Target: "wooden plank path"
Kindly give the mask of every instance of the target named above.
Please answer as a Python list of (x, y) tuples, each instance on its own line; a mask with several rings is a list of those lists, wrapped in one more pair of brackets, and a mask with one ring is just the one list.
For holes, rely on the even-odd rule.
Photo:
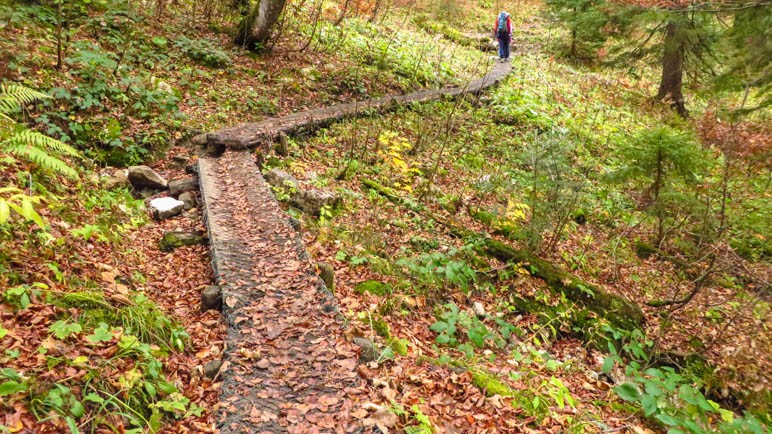
[(502, 80), (511, 70), (511, 64), (507, 62), (494, 64), (489, 73), (482, 77), (472, 81), (465, 88), (460, 86), (421, 91), (405, 95), (390, 96), (298, 112), (279, 118), (270, 118), (259, 122), (242, 124), (212, 133), (207, 134), (207, 143), (212, 146), (224, 146), (231, 149), (242, 149), (263, 146), (272, 143), (282, 134), (291, 135), (301, 131), (307, 132), (344, 119), (368, 113), (382, 113), (395, 108), (412, 104), (437, 100), (444, 97), (457, 97), (470, 94), (475, 95)]
[(198, 165), (204, 217), (208, 230), (216, 283), (222, 287), (224, 319), (228, 325), (224, 363), (220, 376), (223, 381), (218, 429), (223, 433), (266, 433), (365, 432), (358, 420), (351, 416), (371, 396), (366, 383), (357, 376), (357, 353), (355, 347), (343, 338), (342, 322), (337, 314), (335, 299), (320, 280), (299, 235), (292, 227), (255, 164), (254, 154), (246, 148), (270, 145), (279, 135), (311, 130), (338, 120), (376, 111), (382, 112), (401, 105), (478, 93), (503, 79), (512, 69), (508, 62), (495, 64), (488, 74), (464, 87), (452, 87), (323, 108), (238, 126), (206, 135), (207, 141), (212, 146), (224, 146), (230, 150), (219, 157), (200, 158)]

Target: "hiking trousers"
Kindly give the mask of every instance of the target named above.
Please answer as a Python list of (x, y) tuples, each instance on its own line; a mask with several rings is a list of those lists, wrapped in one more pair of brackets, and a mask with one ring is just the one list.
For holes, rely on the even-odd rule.
[(508, 59), (510, 56), (510, 48), (511, 36), (507, 33), (498, 33), (497, 35), (499, 55), (500, 59)]

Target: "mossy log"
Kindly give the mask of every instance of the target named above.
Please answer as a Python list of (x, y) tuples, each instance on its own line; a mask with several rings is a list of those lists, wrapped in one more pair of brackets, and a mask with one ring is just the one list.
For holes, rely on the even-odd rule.
[(526, 269), (532, 276), (542, 278), (553, 290), (561, 292), (569, 299), (585, 306), (617, 327), (629, 330), (641, 327), (644, 321), (643, 311), (639, 306), (624, 298), (607, 292), (597, 286), (582, 280), (545, 260), (525, 251), (516, 249), (506, 244), (491, 238), (486, 235), (465, 229), (430, 211), (420, 204), (402, 197), (391, 189), (371, 180), (363, 180), (363, 185), (376, 191), (396, 204), (406, 207), (412, 211), (426, 215), (447, 227), (457, 237), (478, 239), (482, 241), (481, 252), (505, 262), (511, 262), (528, 265)]
[(512, 239), (519, 239), (523, 237), (519, 227), (511, 222), (501, 219), (494, 213), (478, 208), (469, 208), (469, 215), (473, 218), (490, 227), (494, 234), (500, 235)]
[(607, 292), (597, 286), (582, 280), (545, 260), (525, 251), (516, 249), (502, 242), (482, 236), (483, 244), (483, 250), (488, 254), (500, 260), (507, 262), (515, 262), (529, 265), (525, 267), (533, 276), (541, 278), (553, 289), (562, 292), (568, 299), (582, 304), (594, 312), (610, 321), (615, 326), (627, 329), (640, 328), (644, 320), (643, 311), (639, 306), (624, 298)]
[[(599, 350), (607, 351), (609, 341), (619, 345), (622, 344), (613, 338), (609, 333), (604, 332), (601, 319), (586, 307), (569, 308), (568, 316), (561, 309), (568, 309), (564, 306), (552, 306), (529, 297), (514, 295), (508, 300), (519, 312), (537, 315), (539, 319), (538, 323), (542, 325), (547, 324), (553, 324), (557, 335), (577, 337), (591, 347)], [(556, 325), (555, 318), (561, 318)]]

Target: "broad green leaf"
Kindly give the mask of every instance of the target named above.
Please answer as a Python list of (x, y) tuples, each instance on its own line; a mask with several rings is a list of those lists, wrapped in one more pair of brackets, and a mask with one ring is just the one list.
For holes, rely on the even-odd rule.
[(635, 385), (631, 383), (623, 383), (622, 385), (616, 386), (613, 390), (622, 398), (627, 401), (640, 401), (640, 393)]
[(4, 200), (0, 198), (0, 224), (5, 223), (10, 217), (10, 208), (7, 202)]
[(75, 420), (70, 417), (66, 417), (65, 420), (67, 424), (71, 434), (79, 434), (79, 431), (76, 423)]
[(652, 381), (649, 380), (645, 380), (645, 391), (647, 395), (652, 395), (650, 396), (657, 397), (663, 395), (664, 393), (661, 388)]
[(0, 325), (0, 339), (4, 338), (8, 333), (8, 330), (4, 328)]
[(151, 383), (149, 382), (145, 382), (144, 385), (145, 389), (151, 397), (155, 397), (157, 394), (157, 390), (155, 386)]
[(657, 399), (653, 396), (647, 394), (642, 397), (641, 403), (644, 411), (644, 415), (648, 417), (652, 415), (657, 409)]
[(49, 327), (49, 331), (58, 339), (63, 340), (70, 336), (70, 335), (79, 333), (83, 330), (80, 324), (74, 323), (70, 323), (64, 320), (58, 320), (53, 324)]
[(90, 342), (95, 343), (110, 341), (114, 337), (112, 333), (104, 326), (100, 326), (99, 328), (95, 329), (92, 335), (87, 336), (87, 338)]
[(677, 426), (681, 424), (681, 421), (677, 418), (673, 416), (665, 414), (659, 414), (655, 416), (655, 418), (660, 421), (664, 424), (670, 426)]
[(443, 321), (438, 321), (433, 324), (430, 327), (431, 330), (439, 333), (444, 331), (448, 329), (448, 323), (447, 323)]
[(437, 336), (435, 340), (438, 344), (447, 344), (450, 340), (449, 336), (446, 334), (441, 334)]
[(721, 408), (718, 408), (717, 411), (718, 411), (720, 415), (722, 420), (731, 424), (734, 423), (734, 414), (732, 411)]
[(85, 409), (82, 403), (76, 400), (74, 400), (70, 408), (70, 413), (77, 418), (78, 418), (82, 417), (85, 413)]
[(84, 400), (90, 402), (96, 403), (97, 404), (101, 404), (105, 402), (104, 398), (94, 393), (90, 393), (86, 395), (85, 394)]
[(613, 368), (615, 361), (613, 357), (614, 356), (606, 356), (604, 360), (602, 367), (602, 372), (608, 374)]
[(28, 387), (26, 383), (22, 383), (15, 381), (8, 381), (0, 384), (0, 396), (5, 396), (27, 391)]

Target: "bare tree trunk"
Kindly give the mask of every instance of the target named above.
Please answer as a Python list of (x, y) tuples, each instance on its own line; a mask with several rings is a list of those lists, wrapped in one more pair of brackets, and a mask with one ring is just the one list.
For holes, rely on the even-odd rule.
[(684, 118), (688, 116), (682, 91), (683, 69), (683, 65), (686, 47), (686, 37), (683, 30), (679, 24), (672, 20), (667, 23), (662, 64), (662, 76), (657, 97), (660, 100), (666, 100), (670, 102), (672, 107)]
[(57, 25), (56, 30), (57, 52), (57, 60), (56, 69), (61, 71), (62, 67), (62, 57), (63, 59), (62, 50), (62, 1), (64, 0), (59, 0), (57, 3)]
[(345, 17), (345, 15), (348, 9), (351, 0), (345, 0), (344, 4), (340, 13), (338, 17), (334, 23), (334, 26), (339, 26)]
[(374, 23), (376, 19), (382, 3), (382, 0), (376, 0), (375, 3), (374, 8), (368, 21), (371, 23)]
[(258, 0), (258, 2), (249, 13), (243, 19), (239, 25), (237, 34), (234, 40), (235, 43), (246, 47), (251, 50), (258, 49), (269, 40), (273, 27), (276, 23), (285, 5), (286, 0)]

